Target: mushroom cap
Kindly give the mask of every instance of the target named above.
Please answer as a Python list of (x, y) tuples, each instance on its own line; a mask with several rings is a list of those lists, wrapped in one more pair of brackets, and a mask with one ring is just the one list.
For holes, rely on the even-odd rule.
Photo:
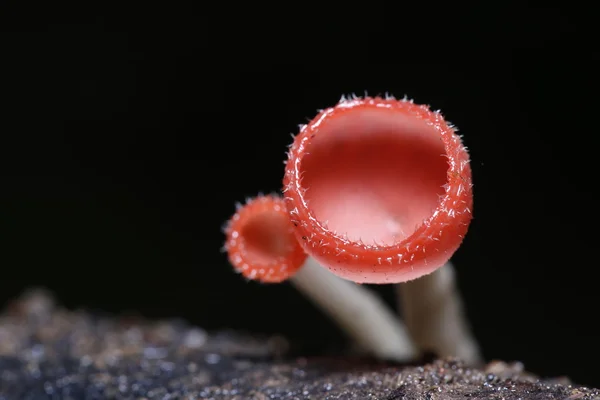
[(236, 270), (248, 279), (260, 281), (264, 283), (277, 283), (286, 280), (301, 268), (307, 256), (295, 238), (292, 224), (287, 213), (283, 199), (273, 195), (267, 195), (248, 200), (246, 204), (239, 207), (237, 211), (226, 224), (225, 230), (226, 238), (225, 247), (229, 260)]
[(446, 263), (461, 244), (472, 218), (472, 186), (469, 156), (454, 128), (443, 119), (442, 115), (412, 101), (366, 97), (362, 98), (343, 99), (336, 106), (320, 112), (295, 138), (288, 154), (284, 179), (285, 203), (294, 227), (296, 237), (306, 252), (339, 277), (360, 283), (398, 283), (415, 279), (432, 272)]

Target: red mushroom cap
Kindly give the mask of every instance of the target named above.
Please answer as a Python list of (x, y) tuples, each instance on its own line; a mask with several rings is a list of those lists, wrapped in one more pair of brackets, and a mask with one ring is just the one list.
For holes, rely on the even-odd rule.
[(231, 263), (237, 271), (247, 278), (265, 283), (275, 283), (283, 281), (292, 276), (303, 264), (307, 256), (295, 238), (292, 225), (287, 212), (282, 198), (274, 196), (258, 196), (239, 208), (228, 222), (225, 229), (226, 239), (225, 248)]
[(367, 97), (349, 99), (321, 112), (296, 136), (289, 152), (285, 170), (284, 187), (286, 206), (295, 227), (296, 236), (306, 252), (338, 276), (360, 283), (397, 283), (415, 279), (432, 272), (447, 262), (460, 245), (472, 218), (472, 188), (469, 156), (459, 137), (439, 112), (432, 112), (427, 106), (414, 104), (410, 101)]

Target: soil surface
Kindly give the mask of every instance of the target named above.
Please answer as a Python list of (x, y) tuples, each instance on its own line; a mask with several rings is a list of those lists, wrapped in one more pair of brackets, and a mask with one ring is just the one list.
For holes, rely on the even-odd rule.
[(523, 371), (522, 365), (492, 362), (483, 370), (467, 368), (459, 360), (437, 360), (421, 365), (401, 366), (348, 358), (291, 358), (286, 356), (286, 341), (281, 338), (253, 338), (231, 332), (209, 333), (181, 322), (142, 320), (122, 317), (99, 318), (82, 311), (68, 311), (57, 306), (49, 295), (37, 291), (23, 296), (8, 307), (0, 317), (0, 400), (75, 399), (237, 399), (241, 400), (302, 399), (376, 399), (389, 400), (412, 399), (545, 399), (600, 399), (600, 390), (570, 385), (567, 380), (542, 381)]

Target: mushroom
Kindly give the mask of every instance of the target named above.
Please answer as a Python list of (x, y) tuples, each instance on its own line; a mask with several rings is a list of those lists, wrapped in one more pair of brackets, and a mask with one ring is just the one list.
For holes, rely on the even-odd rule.
[(401, 284), (399, 300), (410, 335), (422, 350), (433, 351), (440, 356), (456, 356), (471, 364), (480, 363), (479, 351), (466, 322), (463, 308), (456, 288), (453, 268), (448, 261), (461, 244), (472, 218), (472, 189), (469, 156), (453, 126), (447, 123), (440, 113), (406, 99), (352, 96), (348, 99), (344, 98), (334, 107), (321, 111), (309, 124), (302, 126), (290, 147), (284, 178), (285, 201), (297, 239), (307, 254), (339, 277), (359, 283), (383, 284), (388, 283)]
[(240, 205), (225, 227), (226, 241), (225, 246), (231, 265), (246, 278), (266, 283), (279, 283), (287, 280), (316, 305), (335, 320), (352, 339), (364, 350), (379, 358), (397, 361), (406, 361), (415, 357), (416, 351), (401, 321), (396, 318), (393, 311), (377, 296), (369, 290), (336, 276), (320, 266), (306, 254), (294, 236), (294, 230), (282, 198), (274, 195), (252, 198), (244, 205)]

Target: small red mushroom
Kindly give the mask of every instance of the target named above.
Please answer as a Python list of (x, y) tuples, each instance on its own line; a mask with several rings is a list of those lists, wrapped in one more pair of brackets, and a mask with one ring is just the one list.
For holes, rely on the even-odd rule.
[(249, 279), (267, 283), (279, 283), (287, 280), (338, 323), (347, 334), (364, 350), (380, 358), (401, 361), (406, 361), (414, 358), (416, 352), (403, 324), (380, 298), (366, 288), (340, 278), (323, 268), (306, 255), (294, 235), (293, 226), (281, 197), (272, 195), (257, 197), (240, 206), (225, 227), (226, 240), (225, 245), (229, 260), (236, 270)]
[(338, 276), (359, 283), (399, 283), (418, 280), (404, 285), (406, 295), (400, 298), (410, 335), (422, 349), (435, 351), (442, 356), (458, 356), (473, 364), (479, 363), (479, 353), (467, 327), (456, 288), (452, 267), (448, 264), (441, 273), (432, 273), (448, 262), (463, 240), (472, 218), (473, 199), (469, 155), (454, 127), (446, 122), (440, 113), (407, 100), (374, 97), (343, 99), (334, 107), (322, 111), (299, 131), (291, 146), (285, 170), (284, 189), (286, 204), (298, 241), (309, 255)]
[(279, 197), (272, 195), (250, 198), (245, 205), (239, 206), (237, 211), (228, 222), (225, 229), (226, 238), (225, 247), (229, 260), (236, 270), (249, 279), (256, 280), (266, 283), (278, 283), (286, 280), (296, 273), (305, 262), (307, 255), (295, 239), (293, 232), (293, 226), (289, 219), (283, 200)]

